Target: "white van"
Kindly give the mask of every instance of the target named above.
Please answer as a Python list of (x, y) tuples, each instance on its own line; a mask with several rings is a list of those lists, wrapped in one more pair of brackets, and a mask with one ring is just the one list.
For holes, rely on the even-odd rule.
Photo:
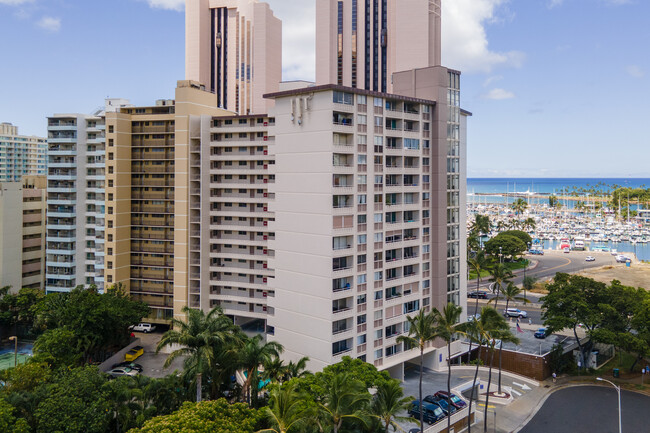
[(152, 323), (138, 323), (140, 324), (131, 327), (130, 329), (135, 332), (139, 332), (148, 333), (153, 332), (156, 328), (156, 326), (151, 324)]

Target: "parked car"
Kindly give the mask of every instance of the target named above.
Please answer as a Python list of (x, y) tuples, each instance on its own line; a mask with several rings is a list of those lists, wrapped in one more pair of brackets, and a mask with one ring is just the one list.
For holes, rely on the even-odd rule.
[(568, 254), (569, 252), (570, 254), (570, 248), (565, 248), (564, 247), (563, 252)]
[(409, 433), (422, 433), (422, 431), (418, 428), (413, 428), (409, 430)]
[(139, 357), (144, 353), (143, 348), (142, 346), (136, 346), (131, 349), (125, 354), (125, 361), (133, 361)]
[(143, 372), (143, 367), (139, 364), (133, 362), (125, 361), (123, 362), (112, 365), (112, 369), (119, 368), (127, 367), (137, 371), (139, 373)]
[(140, 323), (129, 328), (135, 332), (139, 332), (148, 333), (153, 332), (156, 328), (156, 326), (150, 323)]
[(424, 402), (421, 406), (419, 401), (415, 400), (412, 404), (408, 412), (410, 416), (418, 420), (420, 419), (421, 407), (422, 405), (423, 413), (423, 420), (429, 424), (432, 424), (441, 420), (446, 416), (442, 409), (438, 405)]
[(529, 253), (532, 255), (544, 255), (544, 251), (541, 249), (534, 249), (529, 251)]
[(467, 297), (470, 298), (487, 299), (488, 297), (488, 293), (485, 291), (470, 291), (472, 292), (468, 292)]
[(128, 367), (123, 367), (119, 368), (114, 368), (106, 373), (113, 377), (126, 376), (135, 376), (139, 374), (135, 369), (132, 369)]
[(612, 256), (617, 256), (618, 254), (618, 253), (617, 249), (611, 249), (610, 252)]
[(585, 260), (585, 261), (590, 262), (592, 262), (596, 260), (596, 258), (592, 256), (587, 256)]
[(539, 328), (534, 334), (534, 337), (540, 339), (544, 339), (550, 334), (549, 329), (541, 327), (543, 328)]
[(477, 313), (473, 315), (468, 315), (467, 320), (469, 322), (476, 320), (480, 320), (481, 317), (480, 313)]
[(629, 258), (623, 255), (620, 255), (616, 256), (616, 262), (619, 263), (625, 263), (630, 260)]
[(504, 311), (504, 315), (507, 317), (513, 317), (526, 318), (527, 316), (527, 312), (516, 308), (509, 308), (505, 310)]
[[(467, 406), (467, 403), (462, 399), (456, 395), (452, 393), (450, 394), (451, 404), (454, 406), (459, 409), (461, 409)], [(434, 396), (441, 398), (446, 400), (448, 395), (447, 391), (442, 390), (435, 393)]]
[(435, 395), (429, 395), (424, 398), (425, 402), (433, 404), (437, 404), (442, 409), (445, 414), (449, 416), (453, 414), (459, 409), (453, 405), (449, 405), (446, 399)]

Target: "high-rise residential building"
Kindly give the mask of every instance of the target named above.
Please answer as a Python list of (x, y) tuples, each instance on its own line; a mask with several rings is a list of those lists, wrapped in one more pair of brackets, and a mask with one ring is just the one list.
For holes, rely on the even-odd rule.
[(441, 0), (316, 0), (316, 85), (335, 84), (376, 91), (393, 93), (392, 74), (396, 72), (441, 65)]
[[(210, 144), (199, 146), (192, 160), (209, 162), (209, 182), (201, 187), (201, 198), (195, 195), (191, 196), (191, 209), (202, 203), (201, 213), (209, 215), (208, 220), (199, 220), (197, 215), (192, 215), (192, 221), (200, 221), (193, 232), (191, 256), (193, 269), (189, 280), (195, 290), (202, 288), (203, 307), (220, 306), (227, 315), (233, 318), (235, 323), (247, 329), (264, 331), (267, 318), (273, 315), (273, 310), (268, 308), (268, 300), (274, 296), (273, 281), (274, 273), (269, 264), (274, 252), (268, 248), (275, 236), (269, 227), (275, 219), (269, 207), (275, 195), (271, 190), (275, 181), (271, 171), (275, 159), (268, 152), (274, 141), (274, 137), (268, 134), (275, 121), (273, 117), (263, 115), (214, 117), (210, 126)], [(194, 265), (201, 259), (201, 267)]]
[(196, 81), (205, 85), (207, 90), (216, 94), (218, 107), (241, 114), (266, 113), (274, 101), (264, 99), (263, 94), (276, 91), (282, 78), (282, 23), (274, 15), (268, 4), (254, 0), (186, 0), (186, 79)]
[[(289, 357), (310, 356), (312, 368), (317, 369), (338, 361), (345, 355), (361, 358), (397, 376), (403, 373), (403, 364), (417, 355), (395, 341), (398, 336), (408, 331), (407, 314), (416, 314), (419, 309), (442, 308), (449, 302), (460, 304), (465, 301), (464, 228), (461, 206), (464, 147), (464, 118), (457, 103), (458, 73), (438, 67), (428, 84), (435, 88), (436, 94), (418, 88), (416, 93), (436, 97), (428, 99), (328, 85), (294, 90), (268, 95), (276, 101), (269, 133), (274, 139), (268, 149), (272, 158), (269, 193), (273, 198), (267, 207), (273, 217), (268, 227), (273, 236), (268, 242), (269, 262), (274, 278), (267, 284), (274, 295), (267, 300), (267, 325), (273, 339), (282, 343)], [(446, 357), (446, 348), (432, 345), (426, 350), (426, 364), (437, 368)], [(409, 85), (400, 79), (395, 84), (405, 88)]]
[[(200, 150), (201, 144), (209, 141), (210, 116), (233, 114), (217, 108), (215, 95), (196, 82), (180, 81), (176, 90), (176, 100), (160, 100), (154, 106), (122, 108), (106, 116), (107, 133), (106, 214), (106, 284), (121, 284), (132, 297), (148, 304), (151, 308), (150, 322), (166, 323), (173, 317), (184, 318), (182, 308), (187, 305), (196, 308), (209, 305), (201, 297), (200, 288), (193, 284), (197, 273), (208, 273), (207, 257), (190, 255), (190, 249), (198, 240), (198, 222), (208, 221), (207, 202), (209, 161), (197, 162), (195, 156)], [(204, 198), (204, 202), (190, 202), (190, 197)]]
[(0, 182), (0, 287), (11, 286), (14, 293), (24, 287), (43, 288), (45, 273), (45, 238), (46, 216), (46, 176), (24, 176), (21, 182)]
[(18, 127), (8, 123), (0, 123), (0, 182), (22, 182), (22, 176), (46, 175), (47, 169), (47, 158), (46, 154), (47, 148), (47, 143), (45, 138), (33, 136), (23, 136), (18, 134)]
[(105, 113), (128, 104), (126, 99), (106, 99), (105, 108), (92, 115), (80, 114), (56, 114), (48, 119), (48, 139), (47, 258), (46, 288), (47, 292), (68, 291), (80, 285), (95, 285), (102, 291), (104, 287), (104, 264), (105, 148)]

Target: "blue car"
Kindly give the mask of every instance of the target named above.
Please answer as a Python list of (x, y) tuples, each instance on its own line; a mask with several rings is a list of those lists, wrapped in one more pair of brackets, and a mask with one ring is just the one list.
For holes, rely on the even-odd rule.
[(434, 395), (429, 395), (424, 398), (425, 402), (438, 405), (443, 411), (448, 416), (453, 414), (459, 409), (453, 405), (449, 406), (447, 399), (443, 397)]
[(534, 334), (534, 336), (535, 338), (544, 339), (550, 334), (549, 330), (546, 328), (539, 328)]
[[(423, 410), (423, 420), (429, 424), (433, 424), (445, 418), (446, 415), (443, 411), (438, 405), (425, 402), (422, 406)], [(409, 415), (417, 420), (421, 419), (420, 418), (421, 408), (420, 401), (415, 400), (412, 404), (408, 412)]]

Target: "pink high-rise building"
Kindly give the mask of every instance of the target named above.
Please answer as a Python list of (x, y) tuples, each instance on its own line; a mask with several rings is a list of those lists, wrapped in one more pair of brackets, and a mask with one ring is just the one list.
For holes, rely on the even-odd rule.
[(273, 106), (273, 101), (263, 99), (262, 94), (277, 91), (282, 77), (282, 23), (273, 13), (268, 4), (252, 0), (186, 0), (186, 79), (200, 82), (210, 91), (216, 94), (220, 107), (240, 114), (265, 113)]
[(441, 0), (316, 0), (316, 83), (320, 85), (329, 84), (336, 84), (368, 90), (392, 93), (392, 73), (441, 65)]

